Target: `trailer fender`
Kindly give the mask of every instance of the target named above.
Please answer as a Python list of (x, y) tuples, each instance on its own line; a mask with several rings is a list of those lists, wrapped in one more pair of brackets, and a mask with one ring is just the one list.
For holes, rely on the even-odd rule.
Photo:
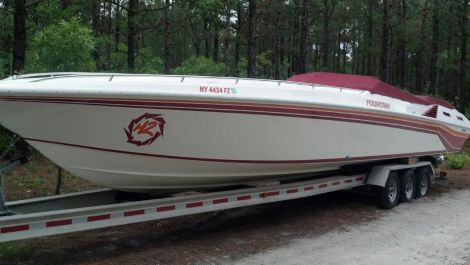
[(434, 175), (433, 168), (431, 162), (425, 161), (426, 162), (421, 162), (413, 164), (397, 164), (379, 165), (372, 167), (372, 168), (367, 178), (366, 183), (367, 184), (375, 186), (384, 187), (387, 181), (390, 172), (395, 171), (410, 169), (416, 170), (416, 169), (424, 167), (428, 167)]

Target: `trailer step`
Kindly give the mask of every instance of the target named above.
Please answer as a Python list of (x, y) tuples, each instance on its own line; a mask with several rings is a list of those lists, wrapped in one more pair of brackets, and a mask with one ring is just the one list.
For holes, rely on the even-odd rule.
[(235, 208), (307, 197), (339, 190), (357, 187), (365, 184), (366, 175), (362, 174), (351, 176), (337, 176), (300, 182), (261, 187), (249, 188), (176, 197), (128, 202), (115, 202), (115, 191), (107, 189), (82, 192), (13, 202), (5, 204), (9, 210), (16, 213), (16, 215), (0, 217), (0, 242), (2, 242), (88, 230), (180, 216)]

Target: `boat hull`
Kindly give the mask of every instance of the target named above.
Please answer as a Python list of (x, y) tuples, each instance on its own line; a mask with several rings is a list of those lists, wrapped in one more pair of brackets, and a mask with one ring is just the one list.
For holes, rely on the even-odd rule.
[(181, 100), (128, 100), (118, 99), (77, 101), (63, 99), (17, 100), (0, 101), (1, 123), (23, 137), (33, 146), (63, 168), (83, 178), (104, 186), (122, 190), (145, 192), (164, 189), (186, 189), (222, 186), (245, 183), (266, 179), (277, 179), (297, 174), (303, 174), (336, 169), (344, 165), (396, 158), (428, 155), (457, 150), (466, 138), (441, 125), (404, 119), (397, 116), (358, 111), (346, 108), (330, 108), (323, 106), (288, 106), (276, 107), (261, 103), (257, 104), (204, 102), (194, 102), (189, 99)]

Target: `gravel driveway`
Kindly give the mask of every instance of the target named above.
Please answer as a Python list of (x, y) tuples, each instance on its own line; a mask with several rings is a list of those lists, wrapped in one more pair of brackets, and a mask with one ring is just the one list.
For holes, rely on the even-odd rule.
[(388, 212), (376, 220), (358, 226), (350, 225), (345, 226), (340, 229), (333, 229), (320, 236), (300, 238), (289, 244), (249, 256), (230, 264), (354, 264), (379, 264), (383, 265), (412, 264), (470, 264), (470, 191), (466, 190), (451, 191), (436, 198), (427, 198), (412, 203), (404, 204)]

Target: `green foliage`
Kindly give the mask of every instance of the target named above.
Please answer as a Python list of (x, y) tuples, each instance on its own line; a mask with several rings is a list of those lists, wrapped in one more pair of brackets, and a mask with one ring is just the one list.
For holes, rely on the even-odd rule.
[(63, 21), (56, 25), (47, 26), (33, 38), (29, 52), (29, 58), (27, 68), (27, 72), (62, 71), (91, 71), (95, 70), (95, 62), (92, 54), (95, 46), (95, 41), (93, 38), (91, 30), (81, 24), (77, 18), (73, 18), (68, 21)]
[(111, 55), (111, 68), (110, 70), (114, 72), (123, 72), (125, 71), (124, 67), (127, 63), (127, 48), (125, 44), (123, 43), (119, 43), (117, 48), (118, 52), (112, 52)]
[(462, 169), (467, 166), (470, 161), (470, 156), (464, 153), (459, 153), (461, 154), (452, 154), (448, 156), (447, 160), (447, 164), (449, 168), (454, 169)]
[(239, 73), (238, 76), (241, 77), (246, 78), (247, 76), (247, 68), (248, 62), (246, 58), (241, 58), (239, 64), (237, 71)]
[(204, 57), (197, 57), (193, 56), (183, 62), (181, 66), (174, 69), (173, 74), (182, 75), (192, 75), (213, 76), (224, 76), (225, 72), (225, 65), (222, 63), (216, 63), (212, 60)]
[(223, 1), (217, 0), (197, 0), (196, 2), (195, 0), (191, 6), (195, 9), (192, 9), (195, 11), (196, 15), (199, 15), (204, 18), (216, 18), (223, 12), (224, 4), (223, 6)]
[(262, 52), (257, 56), (256, 61), (256, 76), (261, 77), (259, 78), (264, 78), (268, 79), (269, 78), (273, 78), (274, 75), (273, 70), (272, 60), (270, 59), (271, 55), (271, 52)]
[(61, 20), (71, 17), (72, 13), (67, 10), (60, 9), (60, 0), (50, 0), (48, 1), (44, 1), (41, 5), (37, 5), (35, 9), (35, 16), (36, 14), (35, 20), (38, 22), (31, 25), (37, 29), (41, 29), (45, 26), (60, 23)]
[(0, 80), (4, 78), (4, 71), (5, 73), (4, 64), (5, 66), (4, 60), (2, 56), (0, 56)]
[[(102, 35), (100, 36), (94, 36), (93, 41), (94, 39), (94, 45), (93, 50), (96, 51), (103, 51), (107, 49), (108, 45), (108, 43), (112, 40), (107, 36)], [(103, 54), (99, 54), (96, 59), (96, 68), (101, 69), (105, 69), (105, 68), (108, 63), (108, 57)]]
[(153, 74), (157, 74), (161, 72), (163, 68), (163, 62), (160, 57), (154, 56), (152, 53), (150, 48), (142, 48), (139, 52), (139, 53), (136, 59), (136, 68), (135, 72), (138, 73)]
[[(259, 78), (271, 79), (274, 78), (274, 68), (270, 59), (271, 54), (264, 52), (257, 56), (256, 63), (256, 77)], [(288, 75), (288, 69), (290, 65), (286, 58), (280, 65), (280, 79), (287, 79)], [(241, 58), (240, 63), (238, 68), (239, 76), (242, 77), (246, 77), (247, 75), (246, 71), (248, 62), (246, 58)]]

